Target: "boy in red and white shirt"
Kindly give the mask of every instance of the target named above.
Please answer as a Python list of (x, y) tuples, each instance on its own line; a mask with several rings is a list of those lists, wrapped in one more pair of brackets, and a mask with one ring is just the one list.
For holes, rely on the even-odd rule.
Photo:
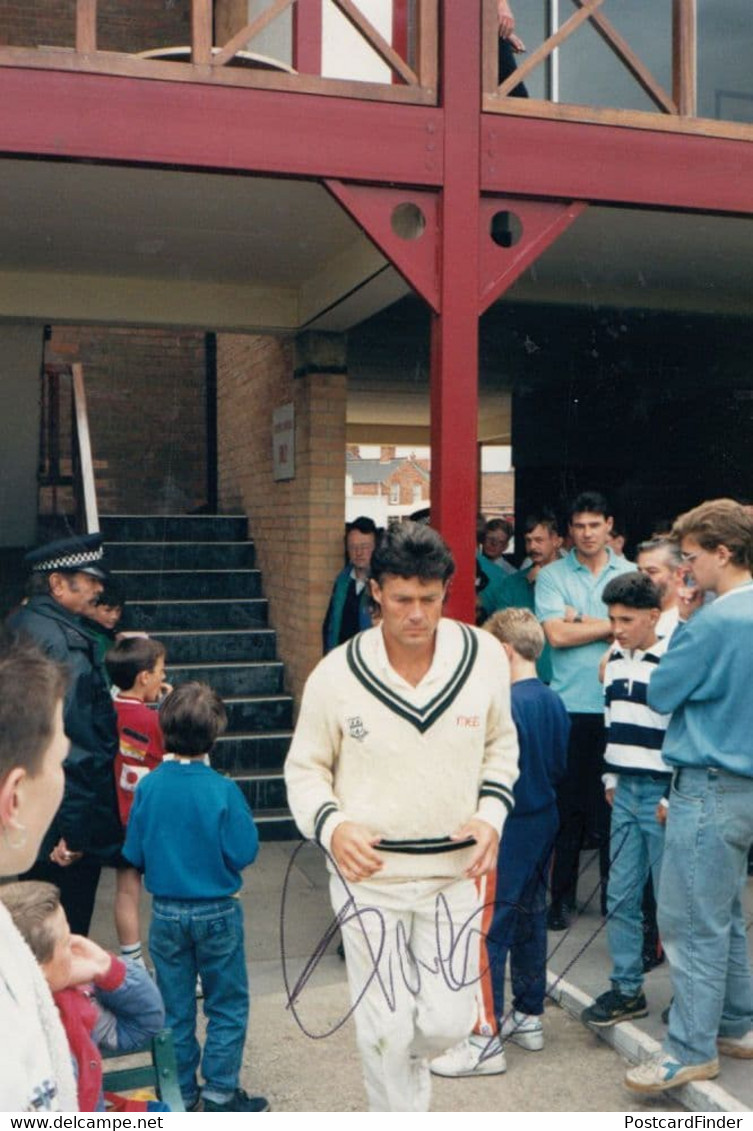
[[(165, 681), (165, 649), (163, 644), (146, 636), (133, 636), (119, 640), (105, 657), (107, 670), (117, 692), (114, 698), (119, 734), (119, 749), (114, 765), (119, 812), (123, 826), (127, 825), (136, 788), (143, 777), (160, 764), (165, 754), (164, 743), (156, 705), (170, 688)], [(142, 963), (139, 915), (141, 876), (137, 870), (123, 861), (117, 872), (115, 910), (115, 922), (123, 956)]]

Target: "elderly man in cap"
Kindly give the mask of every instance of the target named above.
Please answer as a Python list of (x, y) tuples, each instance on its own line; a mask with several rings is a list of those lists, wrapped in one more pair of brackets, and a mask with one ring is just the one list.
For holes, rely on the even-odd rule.
[(82, 618), (89, 615), (106, 576), (102, 566), (103, 552), (99, 533), (56, 541), (31, 551), (25, 559), (31, 570), (28, 602), (9, 619), (10, 627), (33, 638), (49, 656), (64, 664), (70, 674), (64, 709), (64, 726), (71, 748), (64, 764), (65, 786), (63, 801), (44, 842), (37, 862), (25, 878), (46, 880), (60, 887), (62, 903), (73, 934), (88, 935), (102, 863), (117, 863), (122, 836), (114, 786), (113, 763), (118, 747), (116, 718), (108, 683), (93, 636), (88, 632)]

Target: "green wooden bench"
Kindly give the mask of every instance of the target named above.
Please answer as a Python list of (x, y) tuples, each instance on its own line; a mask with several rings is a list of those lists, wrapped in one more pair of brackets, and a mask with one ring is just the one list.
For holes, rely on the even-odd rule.
[(127, 1054), (102, 1051), (103, 1059), (124, 1059), (134, 1057), (142, 1058), (139, 1063), (104, 1071), (103, 1081), (104, 1091), (122, 1093), (143, 1088), (152, 1088), (158, 1098), (176, 1112), (185, 1112), (179, 1084), (171, 1029), (162, 1029), (152, 1039), (139, 1048)]

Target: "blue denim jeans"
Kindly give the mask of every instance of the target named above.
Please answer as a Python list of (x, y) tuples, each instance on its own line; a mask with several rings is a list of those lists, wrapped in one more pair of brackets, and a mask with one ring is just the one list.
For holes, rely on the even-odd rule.
[(204, 901), (170, 900), (154, 897), (148, 944), (166, 1010), (166, 1024), (172, 1029), (181, 1091), (188, 1105), (197, 1098), (198, 1090), (197, 1076), (201, 1055), (196, 1035), (196, 977), (201, 974), (204, 993), (204, 1012), (208, 1022), (202, 1067), (205, 1083), (203, 1094), (214, 1101), (223, 1102), (237, 1089), (248, 1020), (249, 998), (244, 946), (243, 915), (240, 901), (231, 897)]
[(682, 1064), (704, 1063), (717, 1057), (716, 1036), (741, 1037), (753, 1028), (753, 996), (741, 896), (746, 877), (748, 851), (753, 840), (753, 780), (714, 769), (682, 769), (676, 772), (672, 787), (658, 906), (660, 933), (670, 964), (674, 995), (665, 1050)]
[(642, 907), (643, 891), (650, 871), (653, 879), (654, 891), (658, 893), (664, 838), (664, 826), (656, 819), (656, 811), (668, 782), (655, 776), (622, 774), (619, 778), (612, 809), (610, 843), (610, 866), (607, 894), (607, 939), (613, 966), (611, 981), (621, 993), (631, 997), (641, 990), (643, 979), (642, 950), (643, 946)]

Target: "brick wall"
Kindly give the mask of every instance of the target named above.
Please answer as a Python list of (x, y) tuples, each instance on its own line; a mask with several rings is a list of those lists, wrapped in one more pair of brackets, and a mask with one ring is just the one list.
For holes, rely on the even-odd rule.
[[(345, 429), (346, 375), (315, 374), (294, 378), (293, 343), (267, 336), (219, 335), (218, 340), (218, 414), (219, 488), (222, 510), (241, 510), (247, 514), (270, 607), (270, 623), (278, 632), (279, 657), (285, 662), (289, 689), (299, 701), (304, 680), (321, 655), (321, 626), (335, 573), (342, 567), (342, 541), (344, 522)], [(274, 482), (272, 462), (272, 410), (291, 401), (295, 407), (296, 478)]]
[(66, 326), (54, 327), (45, 354), (47, 362), (81, 362), (83, 366), (100, 513), (185, 513), (206, 502), (206, 371), (204, 334), (164, 330)]
[[(414, 505), (418, 507), (421, 503), (428, 503), (430, 495), (430, 485), (425, 475), (411, 462), (406, 460), (387, 478), (387, 493), (391, 494), (396, 486), (399, 493), (397, 501), (400, 505)], [(419, 488), (420, 494), (418, 499), (414, 498), (414, 491), (415, 487)]]
[[(99, 0), (97, 28), (99, 49), (134, 53), (156, 47), (190, 43), (190, 0)], [(75, 39), (75, 0), (0, 0), (0, 44), (16, 46), (34, 46), (41, 45), (73, 47)]]

